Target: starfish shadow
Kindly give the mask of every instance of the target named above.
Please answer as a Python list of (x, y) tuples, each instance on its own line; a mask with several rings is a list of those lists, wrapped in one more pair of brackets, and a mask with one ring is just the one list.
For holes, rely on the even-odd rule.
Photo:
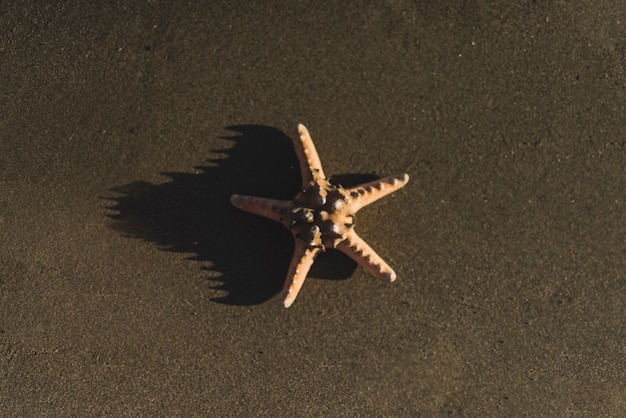
[[(111, 204), (108, 208), (116, 213), (107, 216), (115, 221), (109, 226), (125, 236), (154, 243), (163, 251), (190, 254), (188, 259), (209, 264), (199, 267), (207, 273), (207, 278), (219, 292), (212, 300), (219, 303), (235, 305), (249, 305), (261, 303), (271, 298), (281, 290), (293, 250), (293, 238), (284, 227), (272, 221), (237, 210), (229, 202), (230, 195), (235, 193), (287, 200), (292, 199), (300, 186), (298, 162), (289, 137), (278, 129), (259, 125), (240, 125), (226, 127), (237, 134), (220, 138), (234, 143), (231, 148), (216, 150), (222, 157), (207, 160), (208, 165), (196, 167), (197, 173), (162, 173), (169, 180), (160, 184), (138, 181), (109, 189), (119, 196), (107, 198)], [(310, 273), (310, 277), (326, 279), (344, 279), (350, 277), (356, 269), (356, 263), (335, 251), (327, 251), (319, 256)], [(369, 175), (341, 175), (330, 179), (349, 187), (377, 177)]]

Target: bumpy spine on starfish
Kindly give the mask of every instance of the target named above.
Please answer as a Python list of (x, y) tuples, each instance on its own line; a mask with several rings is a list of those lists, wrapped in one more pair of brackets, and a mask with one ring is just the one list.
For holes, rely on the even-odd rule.
[(291, 206), (289, 202), (272, 199), (263, 198), (233, 194), (230, 199), (232, 204), (239, 209), (258, 215), (262, 216), (275, 221), (280, 222), (288, 226), (285, 222), (285, 214), (289, 211)]
[(283, 289), (284, 298), (283, 301), (283, 305), (286, 309), (291, 306), (295, 300), (318, 253), (322, 250), (317, 247), (310, 247), (306, 244), (296, 239), (295, 244), (294, 252), (286, 278)]
[(337, 249), (344, 253), (375, 276), (387, 282), (393, 282), (396, 278), (396, 274), (390, 266), (352, 229), (347, 234), (346, 239), (342, 241), (338, 244)]
[(403, 173), (373, 181), (347, 190), (348, 194), (352, 199), (351, 208), (355, 214), (360, 209), (403, 187), (408, 182), (409, 178), (408, 174)]
[(294, 147), (300, 166), (302, 181), (302, 186), (305, 187), (309, 186), (319, 179), (325, 179), (325, 177), (321, 162), (309, 132), (303, 124), (298, 124), (296, 130), (297, 128), (298, 139), (293, 141)]

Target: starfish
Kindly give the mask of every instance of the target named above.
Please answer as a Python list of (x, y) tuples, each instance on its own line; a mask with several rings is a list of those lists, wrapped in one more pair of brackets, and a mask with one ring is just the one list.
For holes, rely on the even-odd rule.
[(299, 161), (303, 186), (292, 201), (285, 201), (233, 194), (230, 199), (232, 204), (239, 209), (280, 222), (288, 228), (294, 237), (295, 247), (283, 289), (284, 299), (282, 305), (286, 308), (293, 304), (317, 255), (326, 249), (336, 249), (346, 254), (376, 277), (388, 282), (393, 282), (396, 278), (396, 274), (391, 268), (354, 230), (355, 215), (360, 209), (393, 192), (404, 186), (409, 180), (408, 174), (400, 174), (380, 179), (348, 189), (331, 184), (324, 174), (319, 157), (307, 128), (300, 123), (297, 127), (297, 139), (292, 140)]

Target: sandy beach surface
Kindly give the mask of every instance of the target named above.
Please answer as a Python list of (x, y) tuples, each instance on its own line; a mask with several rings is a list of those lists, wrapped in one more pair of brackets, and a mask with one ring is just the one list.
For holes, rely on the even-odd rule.
[[(372, 2), (245, 2), (121, 1), (117, 2), (13, 1), (0, 3), (0, 416), (315, 416), (618, 417), (626, 410), (626, 8), (621, 1), (430, 2), (401, 0)], [(290, 138), (298, 121), (308, 125), (327, 173), (346, 186), (405, 171), (412, 176), (408, 186), (359, 212), (356, 230), (398, 273), (396, 283), (382, 283), (339, 252), (328, 251), (318, 258), (295, 304), (285, 311), (278, 295), (292, 254), (292, 237), (281, 225), (233, 209), (228, 200), (232, 193), (290, 199), (301, 181)]]

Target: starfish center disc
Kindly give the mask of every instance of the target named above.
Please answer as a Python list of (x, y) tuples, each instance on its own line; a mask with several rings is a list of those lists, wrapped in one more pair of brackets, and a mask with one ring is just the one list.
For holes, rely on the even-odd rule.
[[(323, 249), (328, 247), (334, 248), (346, 238), (346, 231), (354, 225), (354, 214), (349, 213), (348, 203), (350, 198), (344, 189), (330, 184), (322, 185), (316, 183), (311, 186), (303, 189), (292, 202), (293, 206), (289, 225), (297, 239), (312, 247)], [(352, 222), (344, 222), (347, 217)]]

